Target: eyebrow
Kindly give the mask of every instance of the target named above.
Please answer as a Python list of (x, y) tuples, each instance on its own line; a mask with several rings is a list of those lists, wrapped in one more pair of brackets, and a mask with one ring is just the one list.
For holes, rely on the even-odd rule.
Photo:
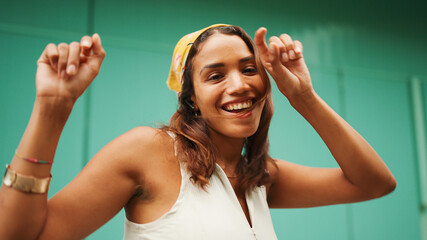
[[(212, 63), (214, 64), (209, 64), (203, 67), (200, 72), (199, 74), (201, 75), (201, 73), (205, 70), (209, 68), (214, 68), (223, 67), (226, 65), (223, 63)], [(254, 56), (250, 56), (243, 58), (239, 60), (239, 63), (241, 63), (254, 60), (255, 59)]]
[(241, 63), (254, 60), (256, 58), (253, 56), (250, 56), (243, 58), (238, 61)]
[(209, 68), (215, 68), (222, 67), (226, 66), (222, 63), (215, 63), (213, 64), (209, 64), (205, 66), (201, 69), (200, 74), (201, 76), (201, 73), (205, 70)]

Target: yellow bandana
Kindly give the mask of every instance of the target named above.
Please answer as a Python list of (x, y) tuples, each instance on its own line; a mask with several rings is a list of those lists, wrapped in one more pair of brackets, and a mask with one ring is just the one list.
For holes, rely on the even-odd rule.
[(230, 26), (226, 24), (215, 24), (201, 30), (188, 34), (181, 38), (176, 45), (173, 54), (171, 66), (169, 76), (167, 80), (167, 84), (170, 89), (180, 93), (183, 81), (183, 75), (188, 54), (194, 42), (202, 33), (211, 28), (222, 26)]

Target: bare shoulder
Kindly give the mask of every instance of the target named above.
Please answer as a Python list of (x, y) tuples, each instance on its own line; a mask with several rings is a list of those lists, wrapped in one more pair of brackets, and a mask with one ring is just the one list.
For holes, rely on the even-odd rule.
[(131, 144), (131, 146), (136, 145), (140, 147), (148, 146), (152, 146), (156, 144), (160, 144), (165, 142), (162, 141), (169, 141), (172, 139), (171, 138), (167, 133), (160, 129), (149, 127), (144, 126), (140, 126), (133, 129), (125, 133), (114, 140), (112, 141), (126, 142), (126, 144)]
[(123, 137), (129, 141), (129, 145), (132, 147), (135, 152), (144, 155), (138, 155), (138, 158), (145, 159), (148, 157), (156, 157), (159, 155), (164, 156), (164, 154), (169, 155), (173, 153), (174, 147), (174, 143), (173, 139), (169, 134), (164, 131), (160, 129), (148, 127), (137, 127), (124, 134)]
[(101, 150), (98, 154), (103, 154), (106, 152), (111, 156), (117, 155), (116, 161), (117, 159), (130, 170), (140, 170), (140, 166), (145, 166), (147, 162), (151, 162), (155, 159), (165, 159), (165, 157), (173, 153), (173, 140), (164, 130), (142, 126), (133, 129), (116, 138)]
[(267, 162), (267, 171), (269, 172), (270, 176), (274, 182), (275, 178), (276, 179), (278, 172), (278, 168), (277, 164), (278, 160), (276, 159), (270, 158)]
[(165, 144), (169, 143), (169, 144), (173, 142), (171, 137), (164, 131), (160, 129), (144, 126), (140, 126), (142, 127), (137, 127), (125, 133), (114, 140), (115, 141), (123, 142), (131, 147), (136, 147), (140, 150), (147, 150), (153, 147), (158, 146), (162, 146)]
[(277, 160), (272, 158), (269, 158), (267, 162), (267, 170), (269, 174), (270, 178), (270, 182), (266, 185), (267, 195), (268, 196), (270, 192), (271, 187), (275, 182), (277, 178), (279, 170), (277, 164)]
[(136, 188), (141, 184), (153, 168), (157, 167), (155, 163), (165, 162), (173, 157), (173, 139), (165, 132), (159, 129), (148, 127), (137, 127), (121, 135), (102, 148), (89, 162), (83, 170), (80, 175), (85, 174), (85, 172), (96, 172), (113, 173), (119, 177), (131, 180)]

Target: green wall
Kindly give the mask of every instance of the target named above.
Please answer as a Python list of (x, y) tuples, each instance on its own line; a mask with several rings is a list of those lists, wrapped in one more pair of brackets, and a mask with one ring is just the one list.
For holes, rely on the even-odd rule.
[[(218, 22), (240, 25), (252, 36), (259, 26), (267, 26), (269, 35), (287, 32), (304, 44), (305, 57), (311, 71), (314, 87), (323, 98), (372, 144), (396, 176), (399, 185), (393, 193), (383, 198), (362, 203), (306, 209), (271, 210), (278, 239), (341, 239), (350, 240), (421, 239), (421, 223), (420, 200), (419, 174), (415, 133), (418, 129), (414, 125), (410, 79), (416, 77), (422, 81), (424, 115), (427, 111), (427, 19), (422, 1), (407, 1), (401, 5), (396, 1), (388, 1), (386, 5), (379, 1), (370, 2), (366, 0), (350, 2), (337, 1), (242, 1), (223, 1), (207, 2), (186, 0), (178, 2), (170, 0), (158, 1), (86, 1), (82, 0), (66, 1), (27, 1), (0, 1), (0, 163), (4, 165), (9, 162), (24, 130), (30, 115), (35, 94), (34, 79), (37, 59), (47, 43), (70, 42), (95, 31), (101, 35), (107, 55), (100, 73), (94, 83), (78, 102), (62, 135), (56, 157), (50, 195), (58, 191), (68, 183), (97, 151), (114, 138), (128, 130), (141, 125), (157, 126), (162, 123), (166, 123), (176, 108), (176, 95), (165, 84), (174, 45), (182, 35)], [(316, 133), (290, 106), (285, 98), (274, 88), (275, 114), (270, 131), (271, 153), (275, 157), (306, 165), (324, 167), (337, 166), (332, 157)], [(124, 216), (122, 212), (87, 239), (122, 239)]]

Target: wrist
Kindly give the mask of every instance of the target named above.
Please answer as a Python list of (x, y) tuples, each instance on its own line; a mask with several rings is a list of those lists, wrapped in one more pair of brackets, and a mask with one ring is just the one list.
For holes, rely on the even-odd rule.
[(63, 98), (57, 97), (36, 97), (34, 105), (33, 113), (40, 115), (49, 119), (56, 120), (54, 121), (62, 120), (66, 121), (71, 113), (75, 102), (71, 100)]
[(298, 111), (309, 108), (313, 106), (319, 101), (319, 97), (312, 87), (310, 90), (305, 91), (302, 93), (295, 95), (291, 98), (288, 98), (289, 101), (292, 106)]

